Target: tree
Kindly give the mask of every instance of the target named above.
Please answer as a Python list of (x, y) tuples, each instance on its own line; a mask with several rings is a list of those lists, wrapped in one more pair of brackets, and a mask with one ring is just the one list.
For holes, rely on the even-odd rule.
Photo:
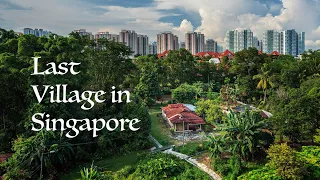
[(264, 103), (266, 103), (267, 95), (267, 90), (269, 89), (269, 85), (271, 88), (273, 85), (273, 84), (270, 78), (270, 71), (268, 69), (267, 64), (263, 64), (265, 65), (261, 68), (260, 74), (255, 75), (253, 76), (253, 80), (258, 79), (259, 79), (259, 83), (257, 84), (257, 88), (259, 89), (263, 89), (264, 95)]
[(193, 57), (191, 53), (185, 49), (179, 49), (181, 50), (176, 50), (170, 51), (164, 61), (164, 65), (166, 70), (165, 75), (166, 75), (167, 85), (170, 83), (171, 87), (175, 88), (181, 84), (184, 83), (192, 83), (196, 76), (196, 65), (195, 67), (196, 62)]
[(19, 138), (14, 142), (13, 149), (15, 153), (13, 155), (4, 165), (6, 169), (5, 179), (24, 179), (28, 178), (37, 179), (38, 174), (33, 173), (40, 169), (42, 163), (45, 172), (52, 173), (57, 173), (56, 170), (57, 167), (68, 162), (72, 158), (70, 154), (73, 154), (73, 149), (67, 141), (62, 133), (58, 133), (56, 132), (43, 130), (35, 135), (28, 138)]
[(195, 87), (191, 85), (185, 83), (183, 84), (182, 84), (178, 87), (172, 91), (172, 99), (175, 100), (180, 103), (188, 103), (192, 102), (195, 97), (197, 94)]
[(293, 180), (303, 179), (304, 175), (306, 174), (305, 163), (298, 158), (295, 151), (288, 146), (287, 144), (283, 143), (284, 144), (277, 145), (273, 145), (267, 150), (269, 161), (266, 166), (272, 169), (276, 169), (277, 173), (281, 176), (286, 179), (295, 179)]
[(227, 117), (226, 124), (225, 126), (221, 126), (218, 128), (227, 132), (226, 136), (231, 142), (231, 147), (233, 154), (239, 155), (242, 159), (247, 160), (251, 157), (253, 157), (254, 153), (260, 148), (273, 142), (273, 137), (271, 132), (266, 129), (266, 124), (264, 120), (262, 120), (260, 115), (258, 112), (250, 111), (246, 108), (245, 111), (241, 113), (235, 113), (231, 110)]
[(257, 85), (255, 81), (252, 81), (253, 77), (258, 74), (258, 70), (262, 69), (264, 63), (269, 63), (273, 60), (265, 54), (259, 54), (257, 49), (253, 48), (249, 48), (248, 50), (243, 50), (239, 52), (236, 53), (234, 59), (231, 63), (229, 70), (229, 73), (236, 77), (235, 83), (238, 84), (240, 92), (241, 97), (238, 97), (247, 102), (251, 103), (249, 101), (254, 100), (260, 96), (260, 92), (256, 90)]
[(157, 76), (157, 66), (154, 64), (150, 64), (152, 65), (147, 65), (142, 68), (141, 71), (141, 75), (139, 84), (136, 86), (135, 91), (138, 95), (144, 99), (155, 99), (160, 97), (162, 93), (161, 92), (160, 87)]
[(320, 77), (314, 77), (302, 83), (300, 88), (295, 88), (279, 89), (276, 94), (273, 95), (270, 102), (272, 111), (274, 116), (270, 120), (274, 130), (281, 136), (287, 136), (290, 140), (295, 142), (303, 140), (310, 140), (316, 132), (316, 129), (320, 127), (319, 113), (320, 111), (319, 107), (320, 107), (319, 101), (320, 95), (319, 91), (320, 83)]
[(220, 106), (220, 100), (218, 97), (216, 100), (212, 100), (208, 99), (209, 100), (200, 99), (200, 100), (196, 102), (195, 107), (196, 105), (196, 113), (204, 117), (207, 123), (214, 125), (215, 125), (222, 122), (225, 118)]

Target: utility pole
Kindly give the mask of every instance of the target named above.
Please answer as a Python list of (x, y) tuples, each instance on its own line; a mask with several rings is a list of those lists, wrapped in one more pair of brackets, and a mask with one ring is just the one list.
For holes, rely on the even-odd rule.
[(40, 176), (40, 179), (42, 179), (42, 175), (43, 165), (43, 156), (44, 152), (43, 154), (42, 152), (40, 160), (41, 162)]
[(182, 120), (183, 122), (183, 147), (184, 145), (184, 141), (185, 131), (184, 133), (185, 129), (184, 119)]
[(40, 174), (40, 178), (39, 179), (41, 180), (42, 178), (43, 164), (43, 155), (45, 154), (49, 154), (50, 153), (51, 154), (57, 152), (53, 150), (51, 151), (46, 153), (42, 153), (41, 156), (40, 161), (41, 159), (41, 163)]

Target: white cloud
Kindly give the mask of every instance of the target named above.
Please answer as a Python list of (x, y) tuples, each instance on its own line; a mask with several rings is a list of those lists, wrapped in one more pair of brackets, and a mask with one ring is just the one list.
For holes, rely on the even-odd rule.
[[(59, 34), (65, 35), (75, 29), (85, 28), (89, 31), (95, 32), (100, 31), (108, 31), (112, 33), (117, 33), (122, 29), (130, 29), (140, 33), (149, 35), (149, 40), (155, 40), (156, 34), (162, 31), (171, 31), (179, 36), (180, 41), (184, 41), (184, 36), (185, 32), (194, 30), (203, 32), (207, 38), (212, 38), (223, 44), (223, 42), (226, 31), (238, 28), (244, 28), (251, 29), (260, 39), (264, 30), (271, 29), (279, 30), (288, 29), (295, 29), (298, 31), (306, 31), (307, 48), (318, 48), (320, 36), (320, 0), (282, 0), (282, 3), (275, 3), (267, 5), (256, 0), (155, 0), (152, 5), (145, 7), (98, 6), (91, 3), (81, 1), (73, 0), (68, 1), (60, 0), (51, 1), (47, 0), (31, 0), (25, 1), (11, 0), (10, 2), (21, 7), (28, 7), (24, 10), (17, 8), (1, 9), (0, 17), (0, 21), (4, 28), (12, 28), (16, 30), (23, 27), (40, 28), (47, 29)], [(164, 17), (178, 16), (179, 14), (172, 13), (175, 9), (179, 9), (191, 16), (200, 16), (201, 24), (197, 27), (193, 27), (193, 23), (182, 17), (180, 26), (175, 27), (173, 23), (163, 21)]]
[[(265, 5), (253, 0), (214, 0), (216, 1), (204, 0), (195, 1), (187, 0), (179, 0), (175, 1), (167, 0), (158, 1), (157, 7), (158, 9), (175, 8), (181, 8), (187, 11), (198, 12), (201, 18), (201, 25), (195, 29), (201, 31), (205, 34), (207, 38), (213, 38), (222, 43), (225, 35), (226, 31), (234, 29), (244, 28), (251, 29), (257, 37), (262, 38), (263, 31), (270, 29), (278, 30), (293, 29), (306, 32), (306, 40), (316, 42), (320, 39), (320, 29), (319, 25), (320, 19), (320, 1), (310, 0), (282, 0), (282, 8), (279, 4), (270, 6), (269, 8)], [(307, 48), (313, 48), (318, 44), (314, 43), (312, 45), (307, 43)], [(276, 15), (272, 15), (271, 12), (279, 11), (280, 6), (281, 10), (280, 13)]]
[(184, 41), (184, 37), (185, 33), (190, 32), (188, 31), (193, 31), (194, 28), (193, 27), (192, 23), (186, 19), (184, 19), (181, 23), (179, 27), (173, 27), (172, 30), (173, 33), (179, 36), (180, 40), (179, 38), (179, 41)]

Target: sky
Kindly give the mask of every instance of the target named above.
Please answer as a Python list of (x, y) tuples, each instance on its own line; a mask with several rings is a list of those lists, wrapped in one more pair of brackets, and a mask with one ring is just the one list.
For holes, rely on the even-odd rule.
[(51, 31), (60, 35), (67, 35), (73, 30), (81, 28), (93, 33), (104, 31), (117, 34), (122, 29), (135, 30), (137, 33), (149, 35), (149, 41), (156, 40), (156, 34), (165, 31), (170, 31), (179, 36), (179, 41), (184, 41), (184, 34), (189, 31), (199, 31), (205, 34), (206, 39), (216, 39), (220, 45), (224, 45), (224, 40), (225, 34), (228, 30), (239, 29), (251, 29), (258, 38), (262, 39), (263, 30), (274, 30), (295, 29), (300, 32), (301, 31), (306, 32), (306, 49), (320, 49), (320, 0), (40, 0), (0, 0), (0, 28), (11, 29), (21, 33), (24, 27), (36, 28), (40, 28)]

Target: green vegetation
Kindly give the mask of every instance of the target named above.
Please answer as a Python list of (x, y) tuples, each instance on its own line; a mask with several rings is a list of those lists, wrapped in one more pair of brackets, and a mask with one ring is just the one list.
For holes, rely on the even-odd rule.
[(89, 165), (93, 165), (93, 169), (103, 169), (106, 171), (110, 171), (114, 172), (118, 171), (124, 167), (127, 166), (132, 166), (138, 163), (139, 159), (139, 154), (143, 152), (139, 151), (134, 151), (136, 152), (131, 152), (126, 154), (120, 155), (110, 158), (108, 158), (100, 160), (96, 160), (91, 163), (92, 164), (88, 163), (81, 164), (74, 168), (69, 172), (62, 176), (60, 176), (60, 178), (65, 180), (74, 179), (81, 179), (81, 176), (80, 171), (84, 169), (85, 168), (89, 170), (90, 170), (91, 166)]
[(265, 166), (249, 172), (240, 176), (238, 179), (244, 179), (242, 180), (249, 179), (277, 179), (281, 180), (288, 179), (320, 179), (320, 168), (319, 164), (320, 160), (320, 148), (317, 146), (303, 146), (301, 151), (296, 151), (291, 148), (286, 144), (281, 144), (279, 145), (274, 145), (270, 147), (268, 151), (268, 155), (269, 161)]
[(151, 128), (150, 133), (161, 145), (165, 146), (174, 144), (175, 142), (170, 136), (171, 133), (168, 128), (163, 121), (161, 115), (161, 111), (160, 107), (156, 107), (150, 108), (149, 112), (151, 119)]
[[(206, 131), (214, 130), (217, 135), (208, 137), (209, 146), (196, 142), (177, 147), (178, 151), (191, 155), (196, 155), (199, 151), (209, 149), (213, 162), (213, 167), (226, 179), (235, 179), (239, 176), (243, 179), (319, 179), (319, 146), (302, 146), (301, 150), (293, 150), (287, 145), (272, 145), (275, 137), (279, 137), (279, 141), (295, 145), (319, 142), (320, 116), (320, 50), (305, 52), (300, 60), (287, 55), (273, 56), (258, 53), (257, 49), (251, 48), (236, 53), (234, 59), (222, 58), (220, 64), (208, 63), (208, 58), (194, 58), (191, 53), (184, 49), (171, 51), (162, 59), (152, 56), (140, 56), (130, 60), (131, 51), (125, 45), (104, 39), (93, 41), (76, 33), (72, 33), (67, 37), (52, 35), (48, 38), (29, 35), (16, 36), (14, 32), (0, 29), (0, 132), (1, 152), (15, 154), (5, 163), (1, 164), (1, 174), (7, 179), (39, 179), (41, 163), (44, 177), (54, 179), (58, 177), (59, 172), (67, 171), (81, 162), (85, 162), (85, 168), (73, 168), (70, 178), (81, 178), (80, 170), (84, 179), (93, 179), (96, 174), (106, 179), (166, 178), (171, 179), (207, 179), (206, 175), (185, 162), (168, 155), (153, 155), (141, 157), (138, 164), (135, 156), (125, 158), (124, 154), (150, 148), (149, 133), (163, 145), (177, 144), (170, 136), (170, 131), (162, 120), (159, 102), (164, 94), (173, 98), (175, 103), (191, 103), (196, 105), (198, 114), (206, 119), (207, 123)], [(45, 112), (53, 118), (71, 119), (117, 118), (140, 119), (138, 131), (123, 131), (119, 128), (111, 132), (102, 129), (95, 139), (90, 132), (84, 131), (72, 139), (65, 138), (66, 132), (54, 131), (32, 131), (31, 117), (37, 112)], [(106, 102), (96, 103), (92, 109), (83, 112), (78, 103), (50, 103), (49, 94), (39, 104), (30, 85), (39, 85), (40, 91), (45, 89), (41, 86), (46, 85), (68, 84), (67, 91), (77, 90), (81, 93), (87, 90), (93, 91), (102, 90), (110, 94), (114, 85), (117, 90), (130, 90), (131, 103), (112, 103), (111, 98), (106, 95)], [(77, 62), (82, 64), (75, 69), (81, 72), (75, 76), (69, 73), (63, 75), (30, 76), (35, 68), (31, 57), (40, 57), (38, 67), (41, 70), (47, 69), (47, 63)], [(235, 112), (230, 110), (239, 104), (239, 101), (270, 111), (274, 115), (268, 119), (262, 118), (259, 110), (246, 109)], [(229, 113), (226, 117), (221, 109), (226, 110), (230, 105)], [(92, 159), (101, 159), (95, 162), (91, 168)], [(101, 173), (100, 166), (105, 172)], [(58, 124), (57, 130), (62, 127)]]
[(207, 147), (205, 142), (201, 141), (190, 141), (192, 142), (188, 142), (184, 145), (176, 146), (174, 150), (183, 154), (189, 155), (190, 156), (194, 156), (201, 152), (208, 150), (208, 147)]
[(100, 177), (97, 179), (118, 179), (122, 180), (129, 179), (156, 179), (154, 180), (163, 179), (182, 179), (180, 180), (187, 179), (211, 179), (208, 175), (192, 165), (191, 165), (185, 161), (178, 158), (172, 155), (160, 153), (155, 154), (144, 154), (143, 158), (139, 162), (136, 166), (127, 166), (120, 170), (116, 172), (105, 171), (105, 172), (99, 174)]
[[(0, 152), (15, 152), (8, 162), (1, 164), (5, 179), (38, 179), (42, 163), (42, 174), (51, 178), (56, 178), (60, 172), (71, 167), (75, 162), (90, 161), (94, 156), (107, 157), (116, 154), (124, 153), (150, 147), (148, 136), (151, 126), (151, 120), (146, 105), (138, 95), (130, 94), (131, 103), (111, 103), (111, 87), (115, 86), (117, 91), (130, 87), (125, 82), (126, 78), (133, 72), (135, 65), (128, 57), (131, 53), (129, 48), (122, 44), (103, 39), (97, 42), (90, 41), (87, 37), (83, 37), (76, 33), (72, 33), (67, 37), (52, 35), (48, 38), (29, 35), (16, 36), (13, 32), (0, 29), (0, 48), (0, 107), (1, 118), (0, 141), (4, 144), (0, 148)], [(137, 131), (120, 131), (120, 129), (110, 132), (105, 129), (100, 132), (97, 138), (92, 138), (92, 132), (86, 131), (81, 132), (76, 138), (69, 139), (64, 137), (68, 131), (42, 131), (38, 132), (32, 131), (31, 116), (40, 112), (50, 113), (50, 118), (68, 119), (73, 118), (81, 119), (86, 118), (90, 119), (99, 118), (107, 119), (114, 118), (126, 118), (130, 119), (137, 118), (142, 121), (136, 125), (141, 128)], [(50, 95), (45, 95), (41, 103), (36, 100), (33, 90), (29, 85), (39, 85), (40, 92), (44, 90), (43, 85), (55, 85), (57, 84), (67, 84), (67, 91), (77, 90), (81, 93), (87, 90), (97, 91), (102, 90), (106, 92), (104, 103), (96, 103), (92, 109), (85, 111), (80, 108), (81, 104), (75, 103), (50, 103)], [(41, 57), (38, 62), (38, 69), (42, 71), (47, 68), (48, 62), (57, 64), (74, 62), (81, 63), (75, 70), (81, 72), (75, 76), (70, 73), (62, 75), (31, 76), (34, 70), (34, 63), (32, 57)], [(57, 123), (57, 129), (61, 129), (61, 124)]]

